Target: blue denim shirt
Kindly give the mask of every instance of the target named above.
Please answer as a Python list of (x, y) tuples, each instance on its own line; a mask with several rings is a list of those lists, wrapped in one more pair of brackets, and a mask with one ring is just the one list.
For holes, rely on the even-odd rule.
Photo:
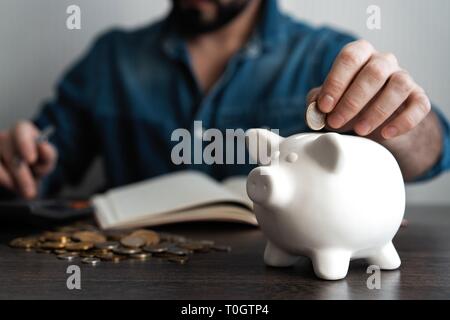
[[(327, 28), (313, 28), (300, 22), (295, 21), (279, 12), (276, 1), (267, 0), (264, 5), (258, 25), (249, 41), (229, 62), (221, 78), (207, 94), (203, 93), (192, 72), (185, 43), (171, 27), (170, 16), (164, 20), (139, 30), (129, 32), (118, 30), (109, 32), (99, 38), (85, 56), (69, 70), (59, 83), (56, 99), (45, 105), (34, 121), (41, 129), (52, 123), (57, 130), (51, 141), (59, 150), (59, 160), (56, 170), (46, 181), (47, 191), (55, 191), (64, 183), (75, 183), (79, 181), (94, 158), (100, 155), (103, 160), (108, 188), (122, 185), (170, 172), (189, 168), (203, 171), (218, 179), (249, 172), (251, 165), (175, 165), (171, 160), (171, 150), (179, 142), (171, 141), (171, 133), (178, 128), (185, 128), (192, 131), (194, 120), (202, 120), (204, 128), (218, 128), (222, 130), (236, 128), (267, 127), (279, 129), (282, 136), (308, 131), (304, 118), (306, 95), (310, 89), (322, 84), (335, 58), (344, 45), (354, 40), (353, 36)], [(430, 178), (450, 167), (449, 125), (440, 113), (440, 118), (445, 137), (443, 154), (439, 162), (422, 179)]]

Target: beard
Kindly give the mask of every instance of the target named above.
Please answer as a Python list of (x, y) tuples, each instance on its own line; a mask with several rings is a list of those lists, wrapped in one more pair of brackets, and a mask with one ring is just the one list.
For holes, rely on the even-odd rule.
[(184, 4), (184, 0), (172, 0), (173, 5), (171, 15), (173, 20), (172, 20), (179, 32), (188, 36), (194, 36), (215, 31), (223, 27), (229, 23), (242, 13), (247, 6), (252, 0), (230, 0), (226, 1), (220, 0), (202, 0), (211, 8), (207, 11), (193, 5), (189, 6)]

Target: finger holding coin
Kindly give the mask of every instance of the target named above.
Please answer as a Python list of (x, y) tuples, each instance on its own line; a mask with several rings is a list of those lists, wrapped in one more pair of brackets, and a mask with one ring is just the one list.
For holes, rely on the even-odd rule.
[(308, 127), (313, 131), (319, 131), (323, 129), (326, 125), (326, 114), (321, 111), (318, 106), (317, 101), (318, 96), (321, 90), (321, 87), (318, 87), (311, 89), (307, 96), (307, 105), (305, 113), (305, 121)]
[(335, 132), (347, 132), (351, 130), (354, 125), (355, 121), (354, 119), (341, 128), (337, 129), (331, 128), (328, 124), (328, 114), (323, 112), (321, 110), (317, 101), (322, 87), (313, 88), (308, 94), (307, 99), (307, 105), (305, 113), (305, 121), (309, 129), (313, 131), (319, 131), (325, 128), (326, 129)]
[(319, 131), (323, 129), (326, 125), (326, 114), (321, 112), (318, 108), (316, 102), (314, 101), (307, 107), (305, 119), (306, 123), (311, 130), (315, 131)]

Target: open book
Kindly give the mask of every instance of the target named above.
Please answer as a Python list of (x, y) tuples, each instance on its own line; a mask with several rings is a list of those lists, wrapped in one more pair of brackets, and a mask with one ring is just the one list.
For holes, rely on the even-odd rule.
[(257, 222), (252, 210), (253, 204), (246, 194), (245, 185), (246, 177), (235, 177), (227, 179), (221, 183), (198, 171), (181, 171), (141, 182), (110, 190), (104, 194), (94, 195), (93, 202), (96, 218), (102, 228), (106, 229), (113, 228), (129, 228), (151, 226), (180, 222), (216, 220), (244, 223), (257, 226)]

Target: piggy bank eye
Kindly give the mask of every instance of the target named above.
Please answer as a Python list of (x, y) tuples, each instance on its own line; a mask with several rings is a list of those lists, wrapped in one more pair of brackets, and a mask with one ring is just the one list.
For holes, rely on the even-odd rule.
[(286, 161), (290, 163), (295, 163), (297, 161), (298, 157), (298, 155), (297, 154), (292, 152), (291, 154), (290, 152), (286, 158)]

